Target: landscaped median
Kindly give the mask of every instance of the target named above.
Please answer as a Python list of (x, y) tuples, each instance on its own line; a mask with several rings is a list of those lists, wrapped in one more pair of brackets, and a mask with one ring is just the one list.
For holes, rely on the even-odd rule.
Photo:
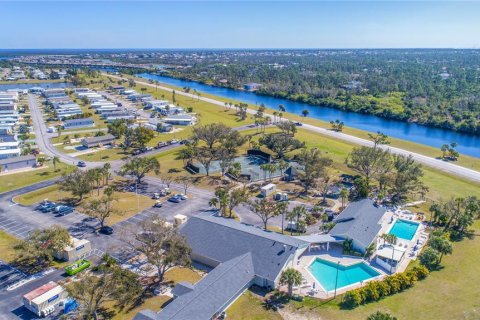
[[(74, 203), (79, 213), (84, 211), (83, 205), (94, 199), (100, 199), (103, 195), (103, 190), (98, 194), (97, 190), (93, 190), (89, 195), (85, 196), (83, 200), (79, 202), (72, 198), (69, 192), (62, 191), (58, 185), (54, 185), (15, 197), (14, 201), (22, 205), (29, 206), (36, 204), (46, 199), (56, 202), (61, 202)], [(113, 201), (113, 209), (116, 212), (106, 219), (107, 224), (112, 225), (127, 219), (132, 216), (144, 210), (152, 207), (155, 201), (148, 197), (130, 192), (116, 192), (116, 201)]]

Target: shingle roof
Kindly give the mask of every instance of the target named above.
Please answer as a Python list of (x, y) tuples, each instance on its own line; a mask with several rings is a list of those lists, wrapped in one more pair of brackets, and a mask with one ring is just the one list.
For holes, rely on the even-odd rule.
[(371, 244), (381, 229), (380, 221), (387, 210), (386, 207), (378, 206), (370, 199), (366, 199), (354, 202), (353, 202), (339, 215), (334, 220), (336, 223), (335, 227), (328, 233), (334, 236), (338, 236), (355, 240), (366, 247)]
[(229, 301), (237, 296), (240, 292), (249, 287), (254, 277), (254, 271), (251, 253), (247, 253), (220, 264), (214, 269), (204, 278), (195, 285), (193, 290), (178, 297), (158, 313), (157, 319), (168, 320), (204, 320), (211, 319), (214, 314), (222, 310)]
[(307, 247), (308, 243), (299, 239), (273, 232), (268, 232), (258, 228), (239, 223), (235, 220), (207, 215), (201, 215), (191, 218), (183, 225), (180, 231), (186, 238), (194, 254), (200, 255), (221, 263), (243, 254), (250, 252), (252, 255), (256, 275), (274, 282), (277, 277), (288, 260), (295, 252), (299, 248)]
[(195, 286), (192, 284), (188, 282), (184, 281), (177, 283), (175, 287), (172, 290), (172, 294), (175, 296), (179, 296), (194, 290)]
[(81, 141), (83, 142), (84, 141), (89, 144), (91, 143), (95, 143), (99, 142), (108, 141), (114, 140), (115, 138), (114, 136), (110, 134), (107, 134), (103, 136), (85, 138)]

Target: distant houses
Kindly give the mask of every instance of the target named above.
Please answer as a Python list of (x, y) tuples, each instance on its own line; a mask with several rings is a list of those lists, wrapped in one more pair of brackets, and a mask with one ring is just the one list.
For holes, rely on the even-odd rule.
[(252, 83), (248, 83), (244, 84), (244, 90), (249, 91), (255, 91), (261, 88), (262, 86), (262, 84), (251, 82)]

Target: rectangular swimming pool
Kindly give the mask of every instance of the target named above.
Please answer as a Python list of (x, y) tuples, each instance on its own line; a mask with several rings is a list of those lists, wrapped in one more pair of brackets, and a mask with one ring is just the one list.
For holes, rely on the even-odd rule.
[[(379, 276), (381, 274), (364, 263), (360, 262), (352, 265), (346, 266), (339, 264), (338, 267), (337, 289), (344, 287)], [(309, 265), (308, 269), (311, 273), (326, 291), (331, 291), (335, 289), (335, 284), (337, 276), (337, 263), (328, 261), (318, 258), (317, 258)]]
[(407, 240), (412, 240), (419, 226), (419, 224), (418, 223), (400, 219), (397, 219), (392, 228), (390, 229), (389, 234), (392, 234), (399, 238)]

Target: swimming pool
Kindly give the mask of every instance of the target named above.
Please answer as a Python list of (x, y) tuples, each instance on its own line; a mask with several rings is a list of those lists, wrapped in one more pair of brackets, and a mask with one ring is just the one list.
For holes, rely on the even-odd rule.
[(419, 224), (415, 222), (408, 221), (400, 219), (397, 219), (392, 228), (390, 229), (389, 234), (393, 234), (399, 238), (407, 240), (412, 240), (419, 226)]
[(308, 270), (316, 279), (326, 291), (331, 291), (335, 289), (336, 278), (337, 280), (337, 289), (344, 287), (379, 276), (381, 274), (362, 262), (347, 266), (339, 264), (338, 267), (338, 280), (337, 277), (337, 263), (328, 261), (318, 258), (317, 258), (309, 265)]

